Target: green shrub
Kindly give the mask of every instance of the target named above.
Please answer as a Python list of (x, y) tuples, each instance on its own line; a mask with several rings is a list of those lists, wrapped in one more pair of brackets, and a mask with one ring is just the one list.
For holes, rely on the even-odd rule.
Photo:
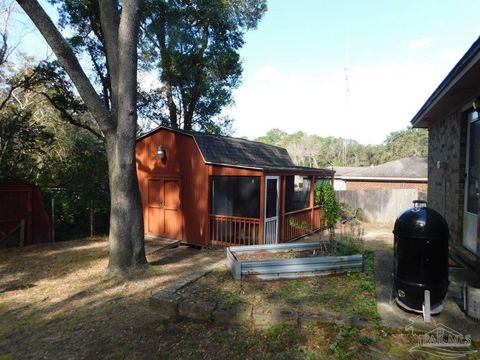
[(335, 192), (332, 185), (330, 181), (323, 181), (315, 183), (315, 205), (321, 205), (325, 211), (326, 222), (327, 228), (333, 228), (337, 222), (339, 217), (339, 208), (338, 204), (336, 200)]
[(363, 220), (363, 213), (361, 208), (352, 208), (351, 206), (344, 202), (340, 203), (339, 202), (338, 208), (339, 206), (339, 215), (340, 219), (345, 220), (352, 218), (354, 218), (361, 221)]
[(364, 253), (364, 230), (360, 227), (355, 227), (351, 226), (349, 229), (341, 228), (340, 234), (336, 234), (335, 241), (336, 239), (336, 254), (342, 256), (354, 255), (355, 254)]

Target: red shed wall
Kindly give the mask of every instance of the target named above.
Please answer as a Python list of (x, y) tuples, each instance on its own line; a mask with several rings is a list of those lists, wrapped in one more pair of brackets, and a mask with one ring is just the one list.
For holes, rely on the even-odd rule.
[[(0, 231), (4, 233), (9, 233), (13, 230), (18, 227), (22, 218), (26, 221), (25, 226), (24, 245), (28, 245), (38, 243), (51, 241), (51, 223), (44, 204), (41, 193), (38, 187), (27, 183), (15, 182), (2, 182), (0, 185)], [(19, 231), (17, 229), (12, 235), (15, 239), (19, 237)], [(0, 243), (0, 247), (6, 245)]]
[[(149, 209), (149, 203), (155, 202), (156, 193), (149, 194), (149, 181), (167, 181), (164, 186), (165, 196), (164, 200), (166, 205), (170, 202), (174, 208), (178, 197), (172, 191), (178, 191), (174, 182), (178, 181), (179, 187), (179, 208), (178, 215), (172, 216), (165, 221), (165, 225), (179, 227), (168, 232), (176, 234), (175, 238), (191, 244), (207, 245), (209, 239), (208, 218), (208, 197), (209, 191), (208, 170), (193, 138), (187, 135), (180, 134), (166, 129), (161, 129), (148, 136), (139, 140), (136, 145), (137, 171), (144, 212), (145, 232), (152, 235), (162, 235), (147, 230), (161, 220), (153, 219), (156, 210)], [(160, 144), (164, 147), (166, 155), (162, 161), (157, 155), (157, 148)]]

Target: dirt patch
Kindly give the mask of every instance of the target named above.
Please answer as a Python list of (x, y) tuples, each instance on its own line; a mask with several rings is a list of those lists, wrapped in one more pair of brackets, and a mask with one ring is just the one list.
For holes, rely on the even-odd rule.
[[(356, 226), (350, 223), (340, 224), (336, 228), (334, 236), (336, 237), (344, 235), (349, 236), (358, 236), (360, 232), (365, 244), (365, 249), (373, 251), (376, 250), (386, 250), (393, 249), (393, 224), (379, 224), (359, 222)], [(327, 231), (321, 231), (309, 235), (298, 240), (300, 242), (315, 242), (329, 240), (331, 234)]]
[(320, 249), (310, 250), (297, 250), (291, 249), (287, 251), (276, 251), (260, 250), (258, 251), (245, 253), (233, 252), (233, 254), (238, 261), (268, 260), (269, 259), (286, 259), (301, 258), (314, 257), (327, 256), (329, 252), (321, 251)]

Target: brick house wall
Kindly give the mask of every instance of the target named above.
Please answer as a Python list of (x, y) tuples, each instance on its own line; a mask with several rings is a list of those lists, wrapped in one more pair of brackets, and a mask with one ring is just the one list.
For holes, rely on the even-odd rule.
[[(459, 110), (442, 119), (433, 122), (429, 127), (428, 181), (428, 206), (434, 209), (444, 216), (448, 224), (451, 236), (450, 241), (451, 245), (462, 243), (464, 198), (464, 181), (466, 154), (466, 141), (467, 123), (465, 118)], [(437, 161), (441, 161), (440, 166), (437, 166)]]
[(428, 185), (426, 182), (415, 182), (393, 181), (377, 181), (355, 180), (346, 180), (346, 190), (379, 190), (402, 189), (414, 189), (423, 191), (427, 191)]

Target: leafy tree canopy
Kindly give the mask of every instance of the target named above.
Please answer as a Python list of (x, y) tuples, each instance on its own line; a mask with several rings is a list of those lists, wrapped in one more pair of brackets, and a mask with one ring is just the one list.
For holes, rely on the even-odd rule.
[(194, 128), (203, 131), (218, 133), (230, 131), (231, 119), (219, 116), (223, 107), (233, 104), (232, 89), (239, 86), (242, 70), (240, 57), (238, 52), (243, 45), (245, 32), (256, 27), (267, 8), (265, 0), (149, 0), (146, 5), (147, 9), (143, 27), (145, 37), (143, 44), (144, 66), (150, 67), (154, 64), (159, 72), (162, 86), (155, 94), (158, 102), (164, 110), (152, 118), (156, 123), (167, 124), (175, 128), (180, 127), (188, 130)]
[[(160, 124), (187, 129), (194, 129), (206, 132), (225, 134), (231, 132), (232, 118), (220, 115), (223, 108), (233, 103), (232, 90), (239, 86), (242, 70), (239, 52), (244, 43), (245, 32), (256, 27), (267, 8), (266, 0), (147, 0), (141, 3), (144, 8), (141, 22), (140, 65), (143, 70), (158, 75), (160, 86), (152, 89), (139, 89), (138, 107), (140, 116), (146, 123), (147, 127)], [(89, 62), (92, 76), (105, 103), (110, 106), (112, 95), (112, 88), (106, 62), (106, 51), (104, 37), (100, 24), (100, 13), (97, 1), (49, 0), (52, 4), (57, 5), (60, 13), (60, 26), (73, 34), (67, 39), (76, 52)]]
[[(56, 64), (46, 63), (35, 64), (26, 58), (22, 65), (8, 72), (9, 76), (0, 91), (0, 179), (27, 181), (39, 186), (42, 190), (46, 200), (55, 196), (56, 212), (55, 227), (58, 241), (73, 236), (83, 236), (89, 233), (89, 221), (90, 211), (94, 212), (97, 219), (96, 230), (106, 232), (107, 228), (109, 199), (107, 161), (102, 137), (95, 136), (87, 129), (90, 125), (96, 132), (100, 133), (83, 104), (74, 93), (69, 82), (65, 83), (65, 75)], [(81, 124), (80, 129), (67, 123)]]
[[(310, 135), (300, 131), (290, 134), (278, 129), (269, 130), (266, 135), (255, 139), (257, 141), (275, 145), (285, 147), (296, 164), (304, 166), (317, 167), (340, 166), (364, 166), (375, 165), (409, 156), (427, 156), (428, 148), (428, 132), (424, 129), (420, 129), (406, 128), (408, 129), (390, 133), (382, 144), (378, 145), (363, 145), (354, 140), (332, 137), (322, 137), (315, 135)], [(344, 150), (346, 153), (346, 164), (343, 163), (343, 158)]]

